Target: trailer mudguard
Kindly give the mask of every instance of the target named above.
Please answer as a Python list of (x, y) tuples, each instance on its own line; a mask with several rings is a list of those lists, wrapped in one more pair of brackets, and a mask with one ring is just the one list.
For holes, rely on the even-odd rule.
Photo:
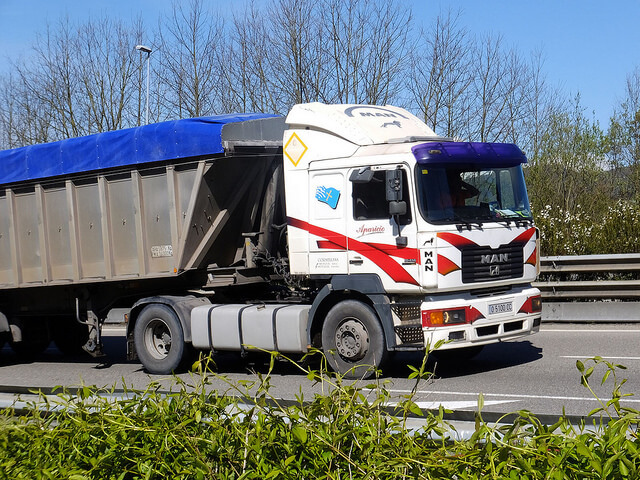
[(209, 299), (205, 297), (185, 296), (156, 296), (144, 298), (136, 302), (131, 310), (127, 327), (127, 338), (132, 334), (138, 315), (145, 306), (152, 304), (161, 304), (166, 305), (173, 309), (180, 320), (183, 330), (185, 342), (191, 342), (192, 338), (191, 333), (191, 311), (196, 307), (210, 304)]
[[(338, 292), (356, 292), (365, 296), (369, 299), (381, 322), (385, 336), (388, 351), (396, 348), (396, 335), (394, 330), (392, 312), (389, 300), (386, 294), (381, 280), (378, 275), (372, 274), (357, 274), (355, 275), (336, 275), (331, 278), (330, 282), (323, 287), (315, 298), (309, 313), (308, 336), (309, 344), (312, 344), (312, 327), (316, 321), (321, 322), (322, 319), (316, 318), (322, 305), (329, 296)], [(353, 295), (352, 293), (346, 296)]]

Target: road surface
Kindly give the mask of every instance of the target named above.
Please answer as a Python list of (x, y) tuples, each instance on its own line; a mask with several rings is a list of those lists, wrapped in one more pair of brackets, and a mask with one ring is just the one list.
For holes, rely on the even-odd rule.
[[(415, 400), (422, 408), (437, 408), (438, 404), (458, 412), (471, 412), (477, 409), (478, 395), (484, 395), (484, 412), (496, 415), (526, 409), (542, 416), (559, 416), (563, 410), (570, 415), (581, 416), (598, 406), (598, 402), (581, 384), (575, 361), (598, 355), (613, 363), (625, 365), (628, 369), (618, 371), (619, 379), (627, 379), (622, 392), (640, 393), (640, 324), (544, 324), (539, 333), (521, 340), (487, 346), (474, 359), (453, 365), (440, 361), (429, 361), (428, 368), (434, 375), (418, 385)], [(114, 331), (105, 341), (106, 358), (100, 361), (87, 357), (64, 357), (53, 346), (29, 363), (20, 362), (7, 345), (0, 352), (0, 392), (6, 392), (18, 386), (41, 387), (91, 385), (122, 388), (124, 382), (128, 388), (144, 389), (151, 381), (158, 381), (166, 388), (170, 388), (173, 381), (169, 377), (147, 375), (138, 363), (126, 362), (124, 338)], [(272, 378), (272, 396), (292, 400), (301, 393), (308, 399), (322, 390), (322, 386), (310, 381), (304, 373), (286, 363), (277, 363)], [(264, 373), (267, 369), (265, 359), (261, 357), (243, 360), (237, 354), (225, 354), (216, 358), (217, 372), (232, 383), (258, 378), (252, 370)], [(406, 364), (420, 366), (421, 355), (398, 354), (380, 382), (396, 397), (408, 394), (416, 383), (407, 379), (410, 371)], [(608, 399), (613, 387), (611, 376), (602, 388), (599, 384), (605, 369), (594, 372), (592, 383), (604, 400)], [(213, 377), (211, 387), (226, 392), (230, 387), (223, 378)], [(627, 398), (623, 404), (640, 410), (640, 396)], [(197, 381), (199, 377), (181, 373), (180, 378), (189, 382)]]

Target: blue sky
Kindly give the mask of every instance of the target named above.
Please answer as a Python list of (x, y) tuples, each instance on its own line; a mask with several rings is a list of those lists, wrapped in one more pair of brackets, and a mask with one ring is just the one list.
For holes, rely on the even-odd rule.
[[(461, 11), (460, 23), (476, 34), (490, 33), (502, 35), (504, 42), (524, 54), (540, 49), (545, 60), (544, 69), (549, 82), (563, 91), (568, 98), (580, 92), (581, 102), (590, 117), (592, 111), (605, 129), (613, 108), (623, 96), (626, 78), (636, 67), (640, 67), (640, 0), (528, 0), (407, 0), (413, 7), (416, 21), (428, 25), (441, 10)], [(67, 14), (72, 21), (83, 21), (92, 16), (101, 16), (105, 13), (129, 20), (143, 12), (149, 27), (154, 26), (160, 13), (170, 10), (172, 0), (0, 0), (0, 73), (8, 70), (6, 58), (30, 55), (29, 48), (38, 32), (44, 32), (47, 22), (54, 24), (62, 16)], [(212, 6), (226, 9), (235, 2), (228, 0), (208, 0)]]

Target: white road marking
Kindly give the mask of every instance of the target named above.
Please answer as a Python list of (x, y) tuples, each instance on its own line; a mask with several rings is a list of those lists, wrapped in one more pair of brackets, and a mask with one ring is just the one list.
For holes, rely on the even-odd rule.
[(567, 355), (563, 356), (560, 356), (560, 358), (579, 359), (590, 359), (598, 356), (603, 359), (610, 360), (640, 360), (640, 357), (615, 356), (590, 355), (585, 356), (575, 355)]
[[(477, 408), (477, 401), (416, 401), (415, 403), (422, 409), (437, 409), (441, 406), (446, 409), (455, 410), (470, 408)], [(485, 401), (483, 406), (495, 405), (515, 402), (518, 400), (498, 400), (494, 401)]]
[[(579, 397), (557, 396), (536, 395), (516, 394), (511, 394), (489, 393), (483, 392), (482, 394), (485, 398), (490, 397), (495, 397), (513, 399), (530, 399), (553, 400), (587, 401), (597, 401), (597, 399), (590, 397)], [(425, 395), (450, 395), (473, 396), (478, 397), (481, 392), (468, 392), (440, 391), (435, 390), (431, 391), (417, 391), (416, 394)], [(623, 403), (629, 402), (640, 403), (640, 399), (634, 399), (626, 397), (622, 399)], [(391, 389), (390, 392), (395, 393), (410, 393), (412, 390)], [(517, 400), (509, 400), (513, 402)], [(488, 403), (485, 400), (485, 405)]]

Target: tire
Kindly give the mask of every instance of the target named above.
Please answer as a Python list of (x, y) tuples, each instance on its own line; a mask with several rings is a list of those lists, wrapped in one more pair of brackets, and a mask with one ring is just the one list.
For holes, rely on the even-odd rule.
[(359, 301), (353, 300), (345, 300), (332, 307), (326, 317), (322, 329), (322, 348), (329, 365), (332, 369), (346, 378), (357, 379), (371, 378), (386, 360), (388, 355), (383, 329), (374, 310), (369, 306)]
[(141, 311), (134, 328), (134, 341), (137, 355), (148, 373), (166, 375), (178, 370), (182, 367), (187, 349), (184, 340), (184, 334), (180, 321), (174, 311), (168, 306), (161, 304), (150, 304)]

